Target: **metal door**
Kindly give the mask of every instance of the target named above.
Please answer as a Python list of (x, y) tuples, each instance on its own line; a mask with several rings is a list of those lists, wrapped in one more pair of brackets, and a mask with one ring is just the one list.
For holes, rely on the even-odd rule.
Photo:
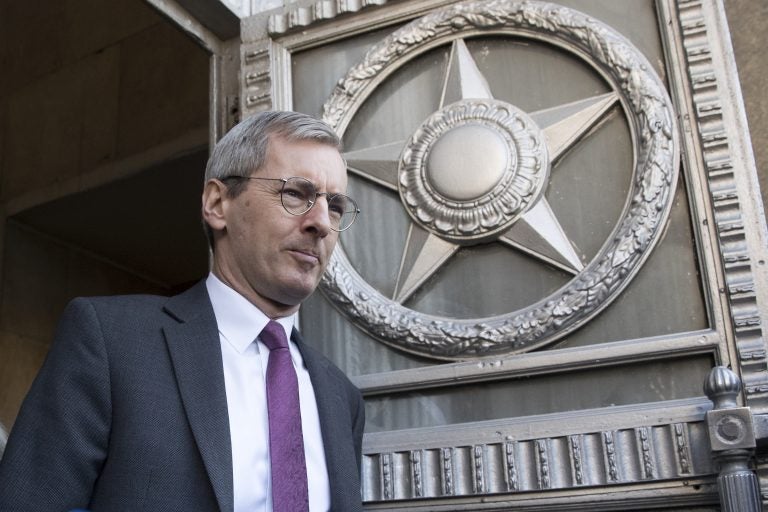
[[(290, 6), (282, 13), (249, 17), (242, 23), (240, 115), (272, 107), (321, 115), (342, 135), (351, 176), (350, 191), (364, 211), (353, 229), (344, 233), (318, 294), (301, 309), (302, 328), (363, 390), (367, 403), (363, 496), (369, 510), (509, 510), (718, 509), (717, 474), (722, 465), (712, 453), (737, 453), (742, 471), (754, 445), (749, 418), (765, 413), (768, 384), (760, 305), (765, 303), (765, 231), (754, 168), (722, 4), (703, 0), (522, 2), (503, 0), (461, 2), (342, 0)], [(706, 380), (720, 413), (705, 417), (712, 406), (702, 387)], [(724, 377), (717, 366), (731, 367), (745, 384)]]

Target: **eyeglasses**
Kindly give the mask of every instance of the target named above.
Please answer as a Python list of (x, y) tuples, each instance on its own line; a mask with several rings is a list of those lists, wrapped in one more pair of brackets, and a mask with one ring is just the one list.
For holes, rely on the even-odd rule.
[(283, 183), (280, 192), (282, 206), (289, 214), (297, 216), (304, 215), (315, 205), (318, 196), (326, 196), (331, 229), (338, 232), (344, 231), (352, 225), (360, 211), (355, 201), (344, 194), (333, 194), (317, 192), (315, 185), (310, 181), (302, 177), (274, 178), (235, 176), (229, 176), (222, 179), (227, 181), (228, 179), (278, 181)]

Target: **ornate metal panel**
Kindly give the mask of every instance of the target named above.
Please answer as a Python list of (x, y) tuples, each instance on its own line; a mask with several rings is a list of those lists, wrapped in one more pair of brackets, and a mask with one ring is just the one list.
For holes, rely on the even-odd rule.
[(363, 199), (364, 217), (354, 233), (346, 233), (323, 281), (324, 294), (302, 307), (302, 322), (323, 350), (354, 378), (367, 397), (370, 419), (364, 447), (363, 495), (369, 509), (502, 510), (513, 504), (532, 510), (566, 510), (668, 507), (714, 509), (718, 501), (705, 413), (712, 407), (700, 387), (713, 365), (730, 365), (745, 381), (744, 404), (764, 413), (768, 373), (760, 304), (765, 304), (765, 237), (746, 127), (721, 4), (695, 0), (632, 2), (573, 0), (552, 3), (505, 0), (459, 2), (439, 1), (343, 1), (298, 4), (272, 16), (255, 16), (243, 21), (241, 92), (243, 115), (266, 108), (294, 108), (322, 116), (344, 136), (352, 193)]
[[(397, 173), (382, 173), (379, 167), (386, 158), (380, 146), (356, 151), (350, 165), (363, 176), (397, 187), (402, 201), (413, 221), (403, 259), (418, 251), (414, 263), (402, 266), (393, 300), (384, 297), (355, 273), (342, 251), (336, 251), (324, 284), (336, 305), (377, 338), (420, 355), (454, 359), (530, 350), (558, 339), (591, 318), (620, 293), (647, 256), (663, 228), (671, 205), (678, 164), (677, 130), (672, 106), (649, 63), (623, 37), (597, 21), (574, 11), (545, 4), (505, 2), (464, 3), (437, 11), (400, 29), (371, 49), (337, 86), (324, 108), (327, 120), (342, 134), (369, 91), (402, 60), (442, 42), (452, 42), (451, 64), (446, 73), (441, 108), (424, 121), (405, 144), (397, 140), (391, 160), (401, 154)], [(628, 208), (600, 252), (585, 268), (543, 195), (551, 165), (620, 98), (632, 119), (637, 162)], [(497, 239), (559, 264), (578, 275), (555, 293), (526, 308), (501, 317), (466, 320), (425, 316), (401, 305), (411, 292), (440, 268), (440, 263), (452, 255), (459, 246), (483, 243)], [(508, 32), (515, 35), (532, 34), (596, 58), (595, 66), (606, 74), (617, 91), (528, 114), (511, 104), (494, 99), (464, 44), (463, 34)]]

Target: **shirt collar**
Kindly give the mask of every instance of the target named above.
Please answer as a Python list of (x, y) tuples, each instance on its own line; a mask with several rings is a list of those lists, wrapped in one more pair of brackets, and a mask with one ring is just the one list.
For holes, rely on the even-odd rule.
[[(213, 273), (209, 273), (206, 283), (207, 290), (212, 304), (220, 335), (238, 351), (241, 355), (261, 332), (270, 320), (264, 313), (236, 291), (217, 278)], [(287, 339), (290, 340), (291, 332), (296, 320), (296, 313), (285, 317), (275, 319), (285, 330)]]

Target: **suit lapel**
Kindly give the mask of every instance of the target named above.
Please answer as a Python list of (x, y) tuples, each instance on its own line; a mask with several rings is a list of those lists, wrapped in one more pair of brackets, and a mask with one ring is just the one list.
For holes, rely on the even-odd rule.
[(164, 309), (178, 322), (164, 327), (164, 332), (187, 417), (219, 505), (222, 512), (229, 512), (234, 509), (231, 444), (229, 423), (220, 342), (216, 322), (204, 281), (186, 292), (169, 300)]

